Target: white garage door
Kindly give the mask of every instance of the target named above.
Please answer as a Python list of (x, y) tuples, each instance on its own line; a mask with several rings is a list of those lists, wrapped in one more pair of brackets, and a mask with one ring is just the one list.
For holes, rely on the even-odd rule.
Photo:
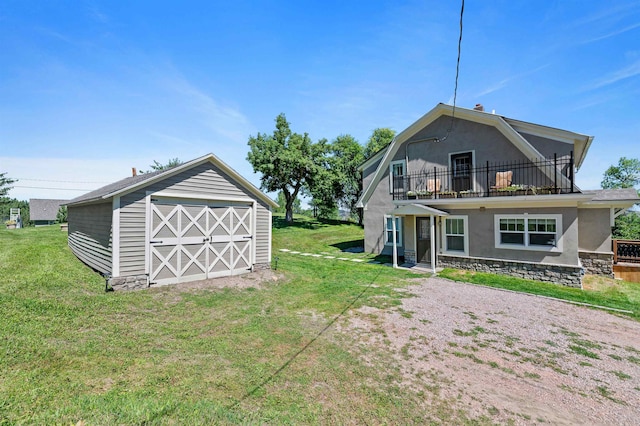
[(248, 272), (252, 264), (253, 234), (252, 205), (228, 202), (214, 203), (184, 201), (158, 200), (151, 201), (151, 218), (149, 238), (150, 282), (154, 284), (165, 284), (232, 275)]

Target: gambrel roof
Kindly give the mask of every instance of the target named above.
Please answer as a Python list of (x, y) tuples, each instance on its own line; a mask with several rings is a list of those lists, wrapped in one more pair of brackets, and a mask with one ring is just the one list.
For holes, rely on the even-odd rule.
[[(538, 136), (574, 145), (573, 146), (576, 170), (580, 167), (592, 142), (593, 137), (568, 131), (512, 119), (499, 115), (482, 111), (455, 107), (455, 118), (466, 120), (495, 127), (501, 133), (527, 158), (541, 158), (545, 157), (533, 145), (526, 140), (522, 133)], [(454, 116), (454, 110), (453, 106), (440, 103), (396, 136), (383, 153), (382, 158), (371, 181), (367, 187), (363, 189), (363, 193), (357, 204), (357, 207), (364, 207), (372, 195), (375, 189), (401, 145), (427, 126), (443, 116)], [(372, 158), (368, 159), (363, 165), (374, 164), (373, 157), (380, 157), (381, 153), (376, 153)], [(433, 139), (437, 140), (444, 135), (434, 135)]]
[(156, 171), (126, 178), (95, 190), (80, 196), (66, 203), (68, 205), (86, 204), (110, 199), (115, 196), (123, 195), (167, 178), (207, 162), (211, 162), (247, 190), (268, 205), (275, 208), (279, 205), (276, 203), (259, 189), (233, 169), (213, 154), (211, 153), (166, 170)]

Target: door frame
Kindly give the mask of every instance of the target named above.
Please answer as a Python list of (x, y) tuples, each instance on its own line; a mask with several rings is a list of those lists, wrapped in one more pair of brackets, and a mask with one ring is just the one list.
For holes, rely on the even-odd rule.
[(471, 170), (469, 174), (470, 186), (470, 191), (476, 191), (476, 178), (475, 174), (476, 164), (476, 157), (475, 150), (463, 150), (465, 151), (451, 152), (449, 154), (449, 171), (450, 169), (449, 178), (449, 189), (453, 190), (454, 185), (453, 184), (454, 175), (453, 162), (452, 163), (453, 157), (463, 154), (471, 154)]
[(433, 215), (422, 215), (420, 216), (413, 216), (414, 239), (413, 244), (414, 252), (416, 256), (416, 263), (418, 263), (418, 226), (417, 228), (418, 219), (430, 219), (430, 229), (431, 241), (430, 248), (431, 252), (430, 261), (430, 265), (434, 273), (436, 266), (437, 258), (436, 254), (440, 248), (439, 239), (439, 235), (437, 223), (439, 216)]

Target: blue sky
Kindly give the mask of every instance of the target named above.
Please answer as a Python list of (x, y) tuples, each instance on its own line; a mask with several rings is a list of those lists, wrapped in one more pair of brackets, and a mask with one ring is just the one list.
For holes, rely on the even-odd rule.
[[(453, 97), (460, 5), (457, 1), (324, 1), (320, 2), (252, 1), (153, 2), (4, 0), (0, 6), (0, 169), (19, 181), (9, 195), (16, 198), (71, 198), (131, 174), (131, 166), (145, 170), (154, 159), (162, 162), (176, 157), (184, 161), (212, 152), (258, 186), (260, 180), (246, 160), (248, 136), (273, 132), (275, 116), (284, 111), (295, 132), (308, 132), (313, 140), (351, 134), (364, 144), (374, 127), (390, 127), (400, 132), (439, 102), (452, 103)], [(466, 0), (457, 105), (471, 109), (478, 102), (504, 116), (595, 136), (594, 144), (576, 178), (584, 189), (599, 187), (604, 170), (623, 156), (640, 158), (640, 1), (488, 1)]]

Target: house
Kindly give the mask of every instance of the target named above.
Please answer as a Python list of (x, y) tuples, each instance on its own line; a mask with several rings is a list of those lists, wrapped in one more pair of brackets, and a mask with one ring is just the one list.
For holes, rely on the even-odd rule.
[(33, 221), (35, 226), (40, 226), (51, 225), (55, 223), (57, 218), (57, 214), (61, 205), (65, 204), (69, 200), (51, 199), (29, 199), (29, 212), (30, 220)]
[(576, 185), (574, 178), (585, 157), (594, 137), (512, 119), (484, 111), (481, 105), (468, 109), (439, 104), (396, 136), (389, 146), (369, 158), (361, 167), (363, 175), (363, 193), (357, 205), (364, 209), (365, 251), (391, 255), (395, 267), (400, 257), (410, 264), (427, 264), (434, 272), (437, 267), (450, 267), (500, 273), (578, 287), (585, 272), (612, 276), (611, 228), (615, 217), (640, 200), (634, 190), (581, 191)]
[(173, 168), (129, 177), (71, 200), (68, 204), (69, 247), (80, 260), (106, 276), (113, 289), (129, 289), (240, 274), (270, 266), (271, 252), (271, 210), (278, 205), (235, 171), (211, 153)]

